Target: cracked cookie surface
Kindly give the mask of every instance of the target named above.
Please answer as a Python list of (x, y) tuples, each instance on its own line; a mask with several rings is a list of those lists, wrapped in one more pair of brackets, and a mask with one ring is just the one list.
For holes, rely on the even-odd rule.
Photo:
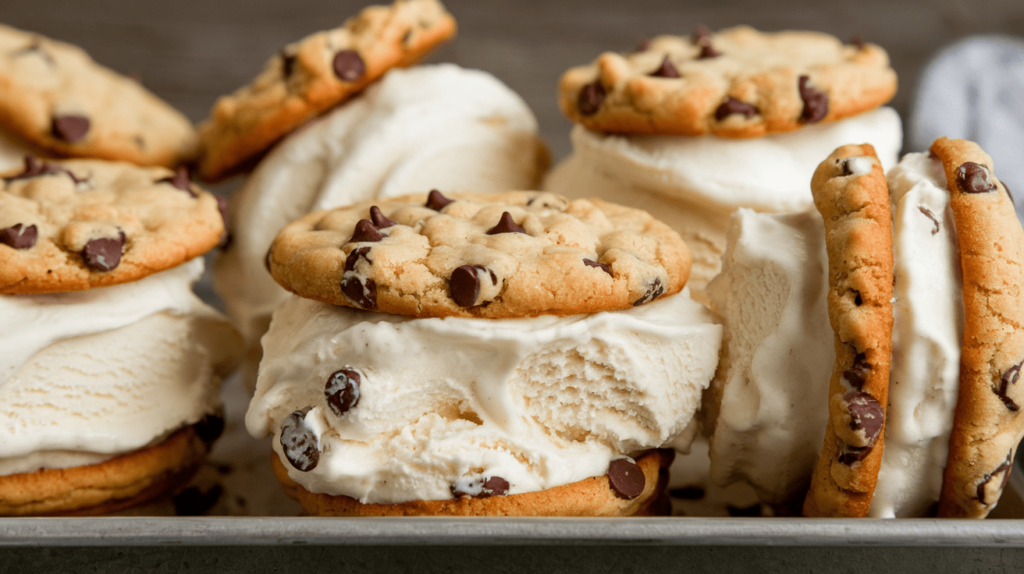
[(0, 127), (58, 156), (86, 157), (125, 161), (141, 165), (157, 165), (172, 167), (192, 158), (197, 150), (197, 136), (192, 124), (186, 117), (143, 87), (139, 81), (118, 74), (96, 63), (81, 48), (0, 24)]
[(407, 316), (511, 318), (544, 315), (569, 315), (627, 308), (681, 291), (689, 275), (692, 255), (678, 234), (646, 212), (593, 199), (570, 201), (558, 195), (538, 192), (509, 192), (498, 194), (451, 194), (449, 198), (435, 190), (427, 194), (415, 194), (377, 202), (364, 202), (341, 208), (309, 214), (284, 228), (274, 241), (267, 258), (268, 267), (276, 282), (298, 295), (328, 303)]
[(199, 128), (201, 147), (199, 174), (205, 180), (218, 180), (240, 170), (280, 139), (309, 119), (357, 94), (392, 68), (408, 66), (418, 61), (432, 49), (455, 34), (455, 20), (437, 0), (397, 0), (390, 6), (370, 6), (346, 21), (342, 27), (313, 34), (285, 47), (267, 62), (262, 72), (249, 84), (217, 100), (208, 119)]
[(1024, 300), (1020, 291), (1024, 283), (1024, 232), (1016, 216), (1009, 190), (995, 175), (992, 158), (973, 142), (941, 138), (933, 143), (930, 151), (941, 160), (945, 171), (958, 238), (963, 281), (964, 325), (960, 372), (960, 383), (938, 511), (939, 517), (984, 517), (994, 508), (1009, 476), (1016, 448), (1024, 434), (1024, 419), (1019, 408), (1024, 404), (1024, 394), (1019, 377), (1024, 357)]
[(764, 33), (742, 26), (711, 33), (701, 29), (693, 37), (659, 36), (643, 44), (641, 51), (627, 54), (604, 53), (592, 64), (567, 70), (559, 85), (559, 106), (570, 119), (594, 131), (694, 136), (706, 134), (732, 138), (745, 138), (792, 131), (809, 124), (834, 121), (873, 109), (891, 99), (896, 92), (897, 80), (884, 49), (872, 44), (846, 45), (828, 34), (795, 31)]
[(175, 266), (210, 250), (219, 243), (225, 228), (216, 197), (189, 182), (185, 170), (175, 173), (161, 167), (140, 167), (125, 163), (94, 160), (42, 161), (27, 157), (24, 169), (0, 174), (0, 294), (40, 293), (74, 291), (129, 282)]
[(819, 165), (812, 179), (811, 185), (816, 207), (823, 216), (829, 265), (828, 314), (835, 336), (836, 359), (829, 385), (829, 416), (822, 453), (815, 467), (804, 506), (805, 516), (867, 516), (882, 460), (884, 437), (885, 407), (887, 403), (892, 342), (893, 249), (889, 194), (884, 172), (871, 145), (841, 146)]

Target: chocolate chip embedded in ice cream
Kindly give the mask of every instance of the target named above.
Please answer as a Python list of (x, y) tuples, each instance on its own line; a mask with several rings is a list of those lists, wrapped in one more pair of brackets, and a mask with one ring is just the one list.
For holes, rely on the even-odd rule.
[(617, 459), (610, 462), (607, 474), (610, 486), (617, 496), (628, 500), (635, 498), (641, 494), (645, 488), (646, 480), (642, 471), (635, 463), (628, 459)]
[(329, 377), (324, 390), (325, 397), (330, 408), (338, 417), (342, 416), (358, 404), (360, 396), (361, 375), (357, 371), (345, 368), (335, 372)]
[(292, 412), (285, 420), (281, 428), (280, 443), (285, 456), (293, 467), (300, 471), (305, 472), (311, 471), (318, 465), (320, 457), (319, 444), (319, 439), (310, 427), (306, 424), (305, 418), (309, 409)]
[(503, 496), (507, 495), (510, 486), (507, 480), (499, 476), (493, 476), (489, 477), (480, 477), (467, 481), (460, 481), (450, 487), (453, 497), (458, 498), (468, 497), (477, 498), (487, 498), (495, 496)]

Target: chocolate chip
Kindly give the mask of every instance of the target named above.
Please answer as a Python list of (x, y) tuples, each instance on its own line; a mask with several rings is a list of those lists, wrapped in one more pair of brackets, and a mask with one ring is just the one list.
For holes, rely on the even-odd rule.
[(859, 50), (863, 51), (865, 48), (865, 43), (863, 39), (860, 35), (857, 35), (852, 38), (851, 43)]
[(882, 429), (884, 421), (884, 413), (882, 407), (875, 398), (864, 392), (850, 392), (843, 397), (850, 416), (850, 429), (856, 432), (863, 431), (867, 442), (865, 446), (870, 447), (874, 445)]
[(280, 444), (286, 457), (293, 467), (302, 472), (307, 472), (316, 468), (320, 457), (320, 452), (318, 446), (318, 439), (312, 430), (305, 424), (304, 419), (308, 409), (294, 411), (285, 420), (281, 428)]
[(122, 251), (126, 238), (124, 233), (120, 232), (118, 238), (99, 238), (88, 241), (81, 252), (85, 265), (93, 270), (100, 271), (111, 271), (119, 265), (122, 255)]
[(977, 492), (978, 500), (984, 505), (988, 505), (986, 493), (986, 487), (990, 481), (1001, 473), (1004, 473), (999, 486), (999, 492), (995, 493), (997, 499), (999, 494), (1007, 484), (1012, 467), (1012, 449), (1003, 463), (990, 473), (986, 474), (977, 487)]
[(442, 193), (435, 189), (434, 189), (429, 192), (427, 201), (425, 206), (436, 211), (441, 211), (446, 206), (454, 201), (444, 196)]
[(956, 179), (958, 187), (962, 192), (975, 194), (993, 191), (997, 189), (995, 183), (991, 180), (990, 173), (987, 167), (973, 162), (966, 162), (957, 168)]
[(19, 223), (12, 226), (0, 230), (0, 243), (8, 246), (14, 249), (28, 249), (34, 246), (37, 240), (38, 232), (36, 225), (25, 226)]
[(90, 126), (90, 122), (87, 117), (80, 115), (64, 115), (60, 116), (55, 116), (52, 121), (52, 135), (57, 138), (65, 141), (69, 143), (74, 143), (83, 139), (89, 131)]
[(201, 491), (196, 487), (189, 487), (183, 490), (171, 499), (175, 509), (175, 513), (179, 516), (200, 516), (211, 510), (223, 493), (223, 488), (219, 485), (215, 485), (206, 492)]
[(676, 68), (667, 55), (666, 55), (658, 68), (649, 74), (651, 77), (675, 78), (680, 78), (681, 76)]
[(379, 229), (385, 229), (395, 225), (397, 223), (384, 216), (378, 206), (372, 206), (370, 209), (370, 214), (371, 220), (374, 226)]
[(357, 248), (350, 252), (346, 259), (345, 271), (355, 271), (355, 266), (360, 258), (365, 259), (368, 263), (372, 263), (368, 257), (371, 247), (367, 246)]
[(840, 463), (850, 466), (865, 459), (871, 451), (873, 447), (854, 447), (840, 442), (840, 447), (837, 459)]
[(516, 223), (509, 212), (504, 211), (497, 225), (488, 230), (485, 234), (494, 235), (504, 233), (519, 233), (526, 234), (526, 229)]
[(730, 96), (716, 109), (715, 114), (716, 121), (722, 121), (727, 117), (734, 114), (742, 114), (748, 119), (760, 113), (759, 110), (755, 105), (744, 102)]
[(861, 295), (859, 291), (853, 290), (853, 291), (855, 295), (854, 302), (856, 306), (860, 306), (863, 304), (863, 300)]
[(382, 240), (384, 236), (380, 233), (370, 220), (365, 219), (361, 219), (356, 224), (353, 235), (350, 238), (347, 243), (372, 242), (378, 242)]
[(215, 414), (208, 414), (192, 426), (199, 437), (199, 438), (209, 445), (218, 439), (223, 433), (225, 426), (225, 422), (222, 416)]
[(186, 166), (179, 166), (174, 175), (159, 180), (155, 183), (168, 183), (177, 188), (188, 193), (193, 198), (198, 197), (196, 193), (191, 189), (189, 171)]
[(669, 496), (673, 498), (688, 500), (698, 500), (702, 499), (706, 496), (706, 492), (704, 488), (697, 486), (691, 486), (689, 487), (685, 487), (670, 489), (668, 492)]
[(464, 265), (455, 269), (450, 277), (449, 286), (450, 296), (457, 305), (466, 308), (476, 306), (480, 290), (480, 271), (489, 273), (493, 284), (497, 285), (497, 279), (494, 272), (481, 265)]
[(727, 511), (730, 517), (760, 517), (762, 513), (760, 504), (756, 504), (746, 507), (738, 507), (730, 505), (727, 506)]
[(297, 59), (297, 54), (289, 53), (285, 48), (281, 48), (280, 55), (282, 66), (282, 75), (287, 78), (294, 72), (294, 65)]
[(722, 55), (721, 53), (714, 49), (710, 41), (710, 37), (701, 43), (701, 51), (699, 55), (698, 54), (698, 59), (706, 59), (718, 57)]
[(612, 275), (611, 269), (609, 265), (601, 263), (588, 259), (584, 258), (583, 263), (588, 266), (591, 267), (599, 268), (606, 272), (607, 274)]
[(1020, 407), (1007, 395), (1010, 385), (1015, 385), (1019, 379), (1021, 370), (1024, 365), (1024, 360), (1022, 362), (1012, 366), (1005, 372), (1001, 375), (999, 387), (993, 389), (996, 394), (1010, 411), (1018, 411)]
[(804, 104), (801, 114), (800, 119), (807, 123), (816, 123), (823, 119), (828, 113), (828, 96), (825, 92), (815, 89), (809, 85), (809, 76), (805, 75), (801, 75), (798, 80), (798, 88), (800, 96)]
[(353, 50), (341, 50), (335, 54), (333, 61), (333, 68), (337, 77), (343, 81), (348, 82), (353, 82), (362, 78), (366, 71), (365, 63), (357, 51)]
[(579, 92), (577, 99), (577, 108), (582, 116), (590, 116), (594, 114), (599, 110), (605, 99), (606, 95), (605, 89), (599, 80), (584, 85)]
[(696, 28), (694, 35), (692, 37), (692, 42), (696, 45), (701, 45), (709, 42), (711, 33), (709, 29), (706, 26), (700, 25)]
[(498, 476), (492, 476), (485, 479), (482, 478), (472, 481), (466, 486), (466, 490), (462, 490), (459, 486), (455, 485), (450, 487), (452, 494), (455, 498), (469, 497), (478, 498), (487, 498), (495, 496), (503, 496), (507, 494), (510, 486), (507, 480)]
[(639, 306), (650, 302), (662, 295), (664, 291), (664, 289), (659, 278), (655, 278), (642, 297), (634, 302), (632, 306)]
[(862, 389), (872, 369), (871, 365), (867, 362), (865, 353), (858, 353), (855, 357), (854, 361), (850, 368), (845, 371), (843, 376), (851, 386), (858, 390)]
[(612, 489), (618, 497), (629, 500), (636, 498), (643, 492), (646, 481), (644, 474), (639, 466), (627, 459), (617, 459), (611, 461), (607, 473), (610, 485)]
[(23, 171), (11, 177), (4, 178), (4, 182), (7, 183), (21, 179), (28, 179), (43, 175), (56, 175), (67, 171), (59, 167), (40, 160), (30, 155), (26, 155), (23, 160), (24, 164)]
[(934, 228), (931, 233), (933, 235), (937, 234), (940, 230), (940, 224), (938, 220), (935, 216), (930, 210), (923, 206), (919, 206), (919, 211), (931, 220), (934, 224)]
[(342, 292), (353, 302), (359, 307), (365, 310), (372, 310), (376, 308), (376, 296), (377, 292), (375, 283), (372, 279), (353, 276), (354, 277), (344, 277), (340, 284)]
[(328, 405), (335, 414), (340, 417), (356, 406), (360, 397), (361, 376), (358, 372), (350, 369), (342, 369), (335, 372), (328, 378), (324, 392)]

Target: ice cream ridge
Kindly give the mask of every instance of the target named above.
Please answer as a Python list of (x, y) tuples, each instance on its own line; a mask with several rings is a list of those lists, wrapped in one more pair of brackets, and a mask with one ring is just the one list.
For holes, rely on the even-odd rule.
[(709, 295), (724, 324), (723, 362), (705, 399), (704, 417), (710, 432), (711, 478), (720, 485), (746, 481), (775, 513), (814, 516), (937, 517), (982, 518), (995, 508), (1010, 473), (1016, 448), (1024, 433), (1017, 380), (1024, 353), (1024, 306), (1020, 298), (1024, 236), (1009, 190), (998, 180), (991, 158), (973, 142), (940, 138), (927, 153), (910, 153), (885, 174), (871, 145), (842, 145), (817, 167), (811, 185), (817, 210), (790, 214), (761, 214), (742, 209), (733, 215), (722, 273), (707, 286)]
[(186, 172), (100, 160), (44, 161), (28, 156), (22, 169), (0, 173), (0, 313), (8, 324), (0, 338), (0, 515), (106, 514), (169, 494), (190, 479), (224, 426), (220, 414), (220, 382), (235, 366), (241, 350), (241, 339), (226, 318), (199, 300), (190, 288), (203, 272), (202, 254), (220, 243), (225, 226), (215, 197), (191, 183)]
[(712, 32), (700, 27), (691, 37), (659, 36), (642, 43), (633, 53), (604, 52), (592, 63), (565, 71), (559, 86), (559, 107), (576, 124), (571, 133), (573, 152), (546, 178), (545, 189), (572, 197), (591, 195), (652, 211), (679, 232), (694, 253), (691, 289), (704, 301), (704, 287), (720, 271), (731, 213), (742, 207), (770, 214), (805, 210), (814, 206), (807, 184), (817, 164), (836, 147), (849, 142), (871, 142), (884, 167), (895, 165), (903, 136), (899, 116), (892, 108), (882, 107), (896, 92), (896, 76), (882, 47), (860, 41), (849, 45), (824, 33), (796, 31), (764, 33), (742, 26)]
[(322, 515), (447, 515), (620, 516), (668, 513), (663, 493), (674, 446), (685, 446), (694, 429), (691, 422), (717, 365), (722, 330), (711, 313), (690, 298), (686, 287), (691, 255), (678, 234), (643, 211), (598, 200), (571, 200), (544, 192), (462, 193), (432, 191), (311, 213), (286, 226), (275, 239), (266, 258), (271, 275), (284, 288), (296, 294), (275, 310), (263, 347), (256, 391), (245, 422), (254, 437), (272, 437), (274, 470), (285, 489), (311, 513)]

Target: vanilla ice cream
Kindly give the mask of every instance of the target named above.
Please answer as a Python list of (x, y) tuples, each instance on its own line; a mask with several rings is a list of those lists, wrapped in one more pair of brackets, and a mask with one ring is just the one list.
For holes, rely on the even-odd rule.
[[(273, 436), (274, 451), (284, 456), (281, 444), (282, 424), (299, 424), (316, 437), (319, 462), (304, 472), (285, 462), (290, 477), (311, 492), (351, 496), (366, 504), (451, 499), (453, 486), (471, 484), (483, 477), (500, 476), (509, 482), (508, 494), (538, 491), (605, 474), (612, 459), (672, 443), (685, 431), (714, 372), (722, 333), (713, 316), (684, 292), (627, 310), (565, 317), (547, 316), (525, 319), (410, 318), (337, 307), (295, 297), (279, 307), (263, 340), (264, 351), (256, 392), (245, 421), (255, 437)], [(360, 374), (357, 405), (339, 416), (325, 394), (333, 374), (343, 368)]]
[(48, 468), (62, 468), (96, 463), (156, 443), (181, 427), (197, 422), (218, 408), (220, 381), (232, 368), (241, 349), (240, 339), (227, 319), (200, 301), (190, 289), (204, 269), (200, 258), (132, 283), (68, 293), (0, 296), (0, 313), (6, 324), (0, 335), (0, 476)]
[(266, 330), (272, 311), (287, 298), (287, 292), (276, 284), (264, 268), (264, 258), (276, 234), (283, 226), (311, 211), (428, 190), (488, 192), (535, 188), (548, 164), (547, 151), (537, 137), (536, 119), (521, 98), (489, 73), (444, 64), (393, 70), (363, 93), (284, 139), (258, 166), (232, 201), (229, 225), (233, 242), (216, 265), (215, 282), (230, 315), (237, 321), (251, 350), (250, 371), (259, 359), (258, 339)]
[(895, 166), (902, 141), (900, 117), (892, 108), (883, 107), (830, 124), (807, 126), (796, 132), (746, 139), (726, 139), (708, 135), (697, 137), (599, 134), (576, 125), (571, 134), (574, 150), (571, 156), (556, 167), (545, 183), (545, 189), (573, 198), (597, 196), (610, 201), (650, 211), (679, 232), (695, 256), (689, 285), (698, 292), (718, 273), (731, 211), (745, 206), (760, 212), (790, 212), (814, 208), (809, 183), (819, 161), (837, 147), (852, 142), (873, 144), (884, 168)]
[(883, 459), (869, 515), (877, 517), (925, 517), (940, 494), (959, 386), (961, 344), (964, 318), (962, 287), (956, 234), (942, 163), (925, 153), (913, 153), (906, 156), (887, 176), (894, 216), (895, 287), (893, 345)]
[(834, 361), (833, 334), (827, 314), (827, 259), (822, 218), (816, 210), (790, 214), (763, 214), (742, 208), (733, 214), (722, 272), (708, 286), (707, 293), (725, 325), (723, 361), (710, 392), (713, 399), (708, 417), (715, 427), (710, 442), (711, 478), (721, 486), (743, 479), (753, 487), (762, 501), (783, 513), (801, 503), (822, 445), (828, 416), (827, 403), (828, 384)]

